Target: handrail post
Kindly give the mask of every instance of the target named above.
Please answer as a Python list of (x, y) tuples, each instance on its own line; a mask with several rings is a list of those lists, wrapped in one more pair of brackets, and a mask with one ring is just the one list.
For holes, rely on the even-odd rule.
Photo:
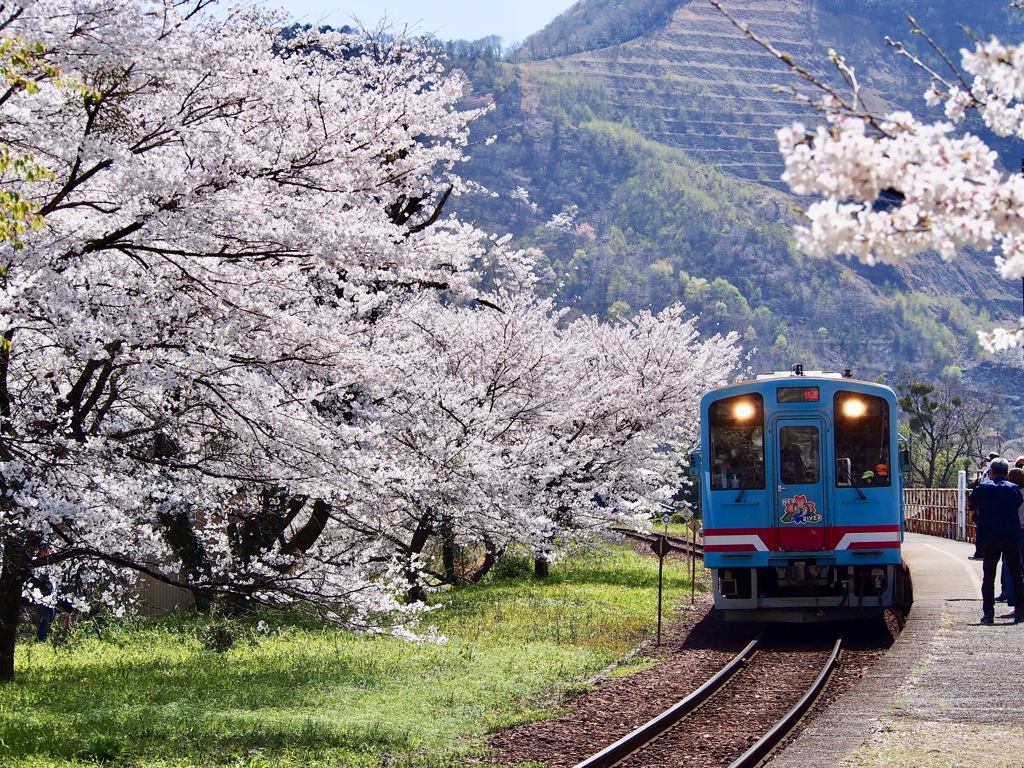
[(957, 475), (957, 541), (967, 541), (966, 528), (966, 491), (967, 487), (966, 474), (966, 470), (960, 470)]

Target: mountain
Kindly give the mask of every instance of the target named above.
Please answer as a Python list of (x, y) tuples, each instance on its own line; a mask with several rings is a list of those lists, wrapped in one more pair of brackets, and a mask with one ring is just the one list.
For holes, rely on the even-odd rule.
[[(739, 332), (756, 371), (786, 368), (795, 362), (873, 377), (908, 368), (933, 378), (959, 369), (978, 390), (1005, 379), (1005, 367), (1020, 381), (1019, 355), (994, 359), (977, 347), (975, 330), (1015, 322), (1021, 315), (1021, 285), (996, 278), (992, 254), (964, 253), (948, 264), (929, 254), (896, 267), (868, 267), (841, 258), (811, 259), (794, 249), (791, 233), (801, 201), (783, 185), (774, 131), (797, 120), (818, 125), (823, 119), (786, 91), (806, 84), (705, 0), (582, 0), (504, 58), (489, 50), (449, 46), (456, 65), (465, 67), (474, 86), (470, 101), (496, 100), (497, 107), (479, 126), (480, 137), (495, 134), (497, 141), (476, 147), (463, 174), (496, 195), (463, 196), (458, 213), (497, 233), (512, 232), (517, 245), (538, 247), (545, 255), (549, 289), (567, 306), (612, 318), (682, 300), (700, 319), (705, 332)], [(943, 64), (926, 37), (909, 34), (908, 11), (927, 30), (933, 44), (951, 52), (972, 42), (956, 24), (966, 22), (975, 34), (1024, 32), (1024, 13), (993, 7), (963, 7), (952, 0), (897, 2), (877, 0), (724, 0), (730, 13), (820, 79), (845, 92), (849, 90), (828, 63), (829, 49), (840, 51), (855, 69), (862, 99), (875, 110), (921, 105), (926, 82), (920, 70), (886, 44), (885, 34), (904, 38), (909, 49)], [(1004, 155), (1008, 167), (1019, 167), (1013, 149), (971, 124)]]

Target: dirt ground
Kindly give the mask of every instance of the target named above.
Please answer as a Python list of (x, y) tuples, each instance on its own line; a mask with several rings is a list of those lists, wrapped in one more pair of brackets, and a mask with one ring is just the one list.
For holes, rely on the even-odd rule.
[[(525, 762), (541, 763), (556, 768), (573, 766), (613, 743), (688, 695), (719, 670), (755, 636), (757, 627), (740, 624), (727, 624), (713, 608), (711, 595), (697, 597), (693, 612), (684, 613), (684, 618), (663, 630), (662, 645), (655, 647), (653, 643), (639, 652), (654, 663), (649, 668), (623, 677), (603, 676), (596, 680), (594, 689), (567, 702), (564, 715), (496, 733), (489, 741), (494, 753), (489, 762), (504, 766)], [(815, 709), (823, 707), (840, 696), (880, 659), (899, 631), (899, 617), (892, 616), (881, 626), (877, 625), (851, 640), (826, 694)]]

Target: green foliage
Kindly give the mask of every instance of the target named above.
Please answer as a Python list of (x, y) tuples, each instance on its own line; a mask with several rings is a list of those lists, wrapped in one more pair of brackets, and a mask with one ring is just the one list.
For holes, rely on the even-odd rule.
[[(597, 547), (554, 565), (549, 579), (534, 579), (529, 557), (513, 555), (481, 584), (440, 593), (430, 620), (448, 643), (414, 643), (386, 637), (361, 636), (316, 624), (309, 617), (276, 614), (228, 622), (187, 613), (152, 620), (104, 618), (73, 624), (74, 641), (61, 648), (25, 640), (16, 647), (19, 677), (0, 691), (0, 763), (7, 768), (56, 768), (94, 764), (140, 768), (214, 768), (245, 765), (263, 768), (305, 768), (310, 765), (367, 768), (401, 763), (412, 768), (461, 765), (484, 756), (484, 737), (489, 730), (556, 714), (565, 698), (583, 690), (591, 676), (624, 658), (653, 632), (658, 562), (621, 547)], [(667, 597), (689, 595), (688, 569), (668, 559), (664, 573)], [(229, 648), (209, 649), (207, 638), (224, 623), (237, 641)]]
[(233, 623), (226, 619), (218, 619), (204, 628), (202, 634), (204, 647), (209, 650), (220, 653), (230, 650), (235, 644), (237, 637), (236, 629)]
[(896, 325), (894, 339), (894, 350), (899, 359), (909, 362), (920, 362), (928, 365), (928, 370), (937, 372), (978, 355), (978, 345), (974, 342), (976, 331), (983, 327), (978, 318), (957, 298), (931, 296), (921, 293), (907, 293), (895, 292), (893, 309)]
[(59, 69), (44, 61), (45, 47), (42, 43), (25, 41), (22, 37), (16, 35), (0, 38), (0, 75), (13, 90), (23, 90), (30, 94), (39, 92), (39, 82), (49, 80), (58, 85), (65, 84)]
[(501, 63), (502, 47), (500, 38), (496, 36), (489, 36), (475, 41), (458, 40), (444, 42), (441, 48), (441, 56), (450, 68), (463, 70), (469, 74), (475, 93), (498, 92), (508, 85), (508, 71)]
[(584, 3), (577, 3), (559, 16), (544, 29), (529, 37), (513, 56), (515, 60), (536, 59), (567, 55), (623, 43), (658, 28), (668, 21), (673, 11), (682, 4), (682, 0), (589, 0)]
[(97, 734), (89, 740), (89, 742), (80, 754), (81, 758), (89, 762), (94, 762), (103, 764), (115, 762), (125, 753), (125, 747), (119, 738), (106, 734)]
[[(590, 147), (587, 163), (576, 164), (577, 172), (598, 169), (605, 158), (613, 158), (614, 167), (604, 182), (619, 177), (619, 183), (606, 189), (609, 206), (617, 210), (617, 218), (630, 224), (628, 231), (612, 225), (603, 241), (577, 248), (568, 262), (555, 257), (551, 261), (563, 299), (585, 310), (600, 312), (609, 317), (620, 314), (623, 308), (659, 310), (673, 301), (682, 300), (696, 308), (710, 308), (709, 322), (731, 329), (746, 329), (751, 318), (750, 300), (724, 276), (711, 281), (688, 277), (689, 271), (709, 271), (714, 263), (721, 266), (724, 254), (714, 246), (723, 233), (733, 231), (740, 217), (735, 206), (745, 198), (742, 190), (719, 174), (693, 163), (683, 154), (642, 138), (638, 133), (620, 124), (594, 120), (581, 126), (576, 136)], [(761, 291), (748, 280), (745, 287), (752, 298), (760, 301)]]
[(505, 552), (497, 561), (488, 573), (488, 578), (494, 582), (506, 580), (522, 579), (530, 576), (534, 570), (533, 558), (526, 554)]
[[(95, 92), (81, 84), (63, 77), (59, 68), (47, 63), (44, 58), (46, 50), (42, 43), (26, 41), (18, 35), (0, 37), (0, 75), (7, 84), (9, 92), (24, 92), (30, 95), (38, 94), (41, 82), (47, 81), (57, 87), (75, 89), (87, 97)], [(31, 230), (40, 228), (44, 224), (38, 205), (28, 200), (21, 193), (0, 186), (0, 242), (9, 242), (17, 248), (24, 247), (22, 236)], [(0, 179), (14, 177), (29, 182), (51, 181), (54, 175), (35, 160), (31, 154), (14, 154), (7, 145), (0, 145)], [(9, 341), (4, 340), (4, 351), (9, 352)]]
[(954, 483), (955, 474), (964, 467), (964, 463), (981, 453), (982, 426), (988, 422), (995, 408), (993, 400), (984, 400), (961, 385), (959, 379), (950, 377), (934, 384), (924, 380), (915, 374), (911, 374), (896, 386), (904, 434), (909, 434), (912, 456), (911, 482), (926, 487), (951, 487)]
[[(12, 190), (0, 188), (0, 242), (7, 241), (19, 248), (24, 244), (22, 238), (28, 231), (41, 228), (44, 223), (38, 205), (25, 199), (21, 194)], [(54, 177), (47, 169), (35, 162), (33, 155), (13, 155), (8, 146), (0, 146), (0, 176), (15, 176), (30, 182), (38, 182), (44, 180), (50, 180)]]

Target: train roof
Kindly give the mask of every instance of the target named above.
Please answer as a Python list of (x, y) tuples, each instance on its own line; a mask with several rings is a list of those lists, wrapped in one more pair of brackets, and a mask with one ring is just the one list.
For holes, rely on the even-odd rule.
[(866, 379), (854, 378), (848, 370), (843, 372), (819, 370), (804, 370), (802, 366), (796, 365), (790, 370), (770, 372), (758, 374), (753, 378), (745, 379), (715, 387), (705, 393), (705, 398), (715, 397), (717, 392), (723, 394), (729, 390), (754, 387), (758, 385), (770, 385), (774, 382), (785, 383), (789, 386), (796, 385), (800, 382), (822, 381), (841, 382), (859, 387), (865, 387), (869, 389), (886, 390), (893, 391), (888, 385)]
[(806, 371), (801, 368), (799, 372), (794, 370), (784, 371), (780, 371), (758, 374), (755, 378), (756, 381), (785, 378), (827, 378), (836, 379), (851, 378), (851, 376), (832, 371)]

